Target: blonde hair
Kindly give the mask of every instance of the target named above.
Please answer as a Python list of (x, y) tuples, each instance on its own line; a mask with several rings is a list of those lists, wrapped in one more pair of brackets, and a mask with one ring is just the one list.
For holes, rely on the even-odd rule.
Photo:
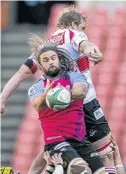
[(63, 26), (66, 27), (71, 25), (73, 21), (76, 25), (79, 25), (80, 24), (82, 19), (86, 21), (87, 17), (82, 14), (79, 10), (80, 9), (77, 9), (74, 5), (70, 5), (70, 6), (64, 9), (62, 13), (61, 13), (59, 17), (57, 26), (59, 27)]
[(40, 50), (42, 46), (43, 45), (47, 42), (45, 41), (44, 37), (41, 37), (36, 35), (32, 33), (30, 33), (30, 36), (28, 40), (28, 43), (32, 52), (34, 52), (34, 53), (37, 58), (40, 53)]

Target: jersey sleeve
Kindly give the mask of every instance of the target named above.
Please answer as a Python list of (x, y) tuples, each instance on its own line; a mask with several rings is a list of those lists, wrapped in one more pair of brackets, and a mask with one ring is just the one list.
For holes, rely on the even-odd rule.
[(30, 100), (32, 100), (37, 97), (43, 94), (44, 90), (44, 83), (42, 79), (40, 80), (35, 84), (31, 87), (30, 88), (28, 91), (28, 96)]
[(31, 59), (34, 63), (35, 65), (36, 63), (37, 68), (39, 68), (39, 64), (37, 59), (34, 53), (32, 53), (30, 57), (27, 59)]
[(33, 61), (32, 59), (28, 59), (24, 62), (24, 66), (25, 65), (31, 70), (33, 74), (37, 71), (37, 66)]
[(76, 83), (77, 82), (87, 82), (86, 76), (83, 74), (79, 72), (72, 72), (68, 75), (70, 75), (70, 79), (72, 84)]
[(74, 31), (74, 36), (71, 41), (71, 43), (74, 49), (77, 51), (79, 50), (79, 46), (82, 41), (88, 41), (88, 38), (86, 34), (85, 33), (76, 31), (75, 33)]

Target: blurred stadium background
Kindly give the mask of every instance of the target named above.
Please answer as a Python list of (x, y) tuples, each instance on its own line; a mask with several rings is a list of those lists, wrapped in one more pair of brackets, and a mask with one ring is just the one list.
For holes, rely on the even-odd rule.
[[(86, 31), (90, 41), (98, 45), (102, 51), (104, 56), (104, 61), (92, 69), (92, 73), (93, 81), (95, 85), (98, 97), (107, 119), (109, 123), (113, 134), (117, 140), (124, 164), (126, 165), (126, 74), (126, 24), (125, 20), (126, 14), (126, 1), (94, 1), (76, 1), (78, 2), (70, 1), (45, 1), (47, 0), (39, 1), (27, 1), (1, 1), (1, 17), (2, 21), (1, 44), (1, 81), (2, 89), (8, 81), (30, 55), (30, 50), (27, 43), (29, 35), (29, 33), (34, 33), (39, 35), (43, 35), (47, 37), (55, 30), (56, 20), (58, 15), (65, 6), (69, 4), (76, 4), (88, 17), (88, 27)], [(20, 171), (21, 171), (21, 174), (26, 174), (31, 163), (35, 157), (43, 147), (43, 138), (39, 122), (36, 111), (30, 106), (27, 95), (27, 91), (35, 79), (34, 77), (22, 83), (15, 93), (8, 101), (6, 107), (6, 111), (1, 121), (1, 166), (11, 166)], [(35, 75), (37, 79), (40, 75), (39, 73)]]

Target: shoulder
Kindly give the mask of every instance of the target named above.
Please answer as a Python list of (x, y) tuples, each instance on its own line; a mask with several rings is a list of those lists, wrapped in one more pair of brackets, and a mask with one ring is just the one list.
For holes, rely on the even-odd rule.
[(42, 76), (38, 81), (31, 86), (28, 91), (32, 91), (31, 92), (35, 91), (36, 88), (40, 88), (43, 87), (44, 83)]
[(86, 79), (85, 75), (79, 72), (69, 72), (69, 74), (68, 74), (70, 77), (70, 79), (72, 83), (77, 82), (87, 81), (86, 80)]
[(77, 71), (78, 72), (71, 71), (67, 73), (69, 74), (67, 75), (72, 76), (81, 75), (81, 73)]
[(44, 83), (44, 79), (42, 75), (41, 78), (39, 80), (38, 79), (34, 85), (43, 84)]
[(37, 96), (41, 95), (43, 93), (44, 89), (44, 83), (42, 78), (40, 78), (37, 82), (30, 87), (28, 91), (28, 95), (30, 99), (30, 100)]
[(74, 32), (76, 36), (82, 38), (87, 39), (88, 38), (86, 34), (85, 33), (81, 31), (77, 31), (75, 30)]
[(74, 79), (82, 75), (81, 74), (80, 72), (72, 72), (74, 71), (68, 73), (68, 74), (70, 78), (70, 79)]

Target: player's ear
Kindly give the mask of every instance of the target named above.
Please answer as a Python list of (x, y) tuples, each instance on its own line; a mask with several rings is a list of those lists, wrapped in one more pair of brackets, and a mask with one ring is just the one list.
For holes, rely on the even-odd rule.
[(76, 30), (77, 26), (76, 22), (71, 22), (71, 26), (74, 30), (75, 28)]

